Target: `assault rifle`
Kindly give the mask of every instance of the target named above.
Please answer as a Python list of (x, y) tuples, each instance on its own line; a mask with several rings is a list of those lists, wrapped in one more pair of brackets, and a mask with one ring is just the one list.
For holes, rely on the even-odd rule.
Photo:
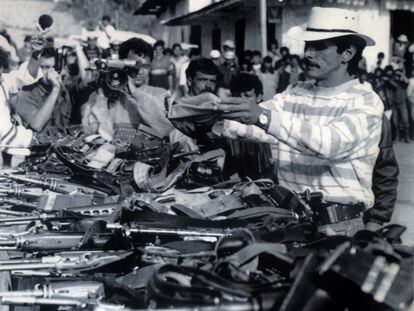
[(7, 271), (16, 270), (20, 271), (27, 270), (38, 270), (53, 269), (54, 273), (61, 273), (65, 271), (74, 271), (81, 272), (93, 270), (96, 270), (110, 264), (124, 259), (133, 253), (130, 251), (75, 251), (71, 252), (62, 252), (56, 253), (52, 256), (44, 256), (40, 258), (19, 259), (0, 261), (0, 271)]
[(15, 250), (27, 252), (34, 252), (45, 251), (47, 252), (69, 250), (77, 250), (88, 244), (88, 249), (102, 249), (111, 236), (107, 234), (97, 234), (92, 236), (84, 242), (84, 235), (71, 233), (62, 233), (46, 232), (48, 233), (30, 234), (26, 234), (21, 236), (17, 236), (9, 240), (0, 240), (0, 250), (6, 251)]
[(13, 189), (8, 189), (0, 188), (0, 195), (11, 196), (16, 197), (20, 197), (28, 199), (39, 199), (43, 193), (34, 191), (31, 189), (26, 189), (22, 187), (19, 185), (14, 185)]
[(62, 186), (58, 181), (57, 179), (48, 178), (44, 181), (32, 178), (29, 178), (11, 174), (7, 173), (0, 173), (0, 176), (25, 184), (29, 184), (36, 185), (44, 189), (50, 190), (56, 192), (64, 194), (68, 194), (72, 192), (62, 187)]
[(78, 221), (88, 216), (86, 216), (73, 212), (66, 210), (60, 210), (62, 211), (47, 212), (39, 213), (35, 215), (31, 215), (11, 217), (6, 217), (0, 218), (0, 227), (10, 226), (17, 225), (27, 225), (35, 221), (38, 221), (43, 223), (46, 222), (56, 221), (68, 223), (68, 221)]
[(38, 284), (31, 290), (0, 292), (0, 303), (8, 305), (45, 305), (70, 306), (83, 309), (92, 304), (96, 304), (98, 300), (104, 298), (104, 287), (102, 283), (90, 281), (79, 281), (75, 282), (58, 282), (47, 284)]
[(123, 207), (128, 203), (118, 202), (120, 203), (111, 203), (98, 205), (94, 205), (79, 207), (74, 207), (67, 209), (47, 211), (36, 209), (35, 210), (32, 215), (15, 215), (18, 217), (0, 217), (0, 227), (15, 225), (29, 224), (34, 221), (46, 222), (46, 221), (50, 222), (55, 221), (59, 222), (77, 221), (90, 218), (96, 220), (100, 217), (108, 216), (117, 209)]
[(213, 238), (217, 239), (222, 237), (231, 236), (234, 230), (229, 229), (207, 228), (193, 228), (179, 229), (175, 228), (155, 227), (151, 226), (151, 227), (139, 225), (133, 223), (129, 225), (123, 225), (116, 223), (107, 223), (106, 228), (110, 230), (122, 231), (125, 236), (133, 238), (134, 235), (145, 234), (156, 236), (175, 236), (182, 237), (205, 238)]
[(270, 308), (262, 308), (259, 303), (255, 302), (238, 302), (222, 304), (211, 306), (196, 306), (182, 307), (160, 308), (149, 308), (133, 309), (120, 305), (115, 305), (102, 302), (98, 302), (94, 306), (93, 310), (96, 311), (146, 311), (150, 310), (157, 311), (249, 311), (270, 310)]

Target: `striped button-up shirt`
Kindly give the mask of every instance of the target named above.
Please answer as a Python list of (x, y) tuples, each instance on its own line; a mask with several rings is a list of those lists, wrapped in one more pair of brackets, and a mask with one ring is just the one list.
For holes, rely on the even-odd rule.
[(374, 196), (371, 189), (373, 169), (379, 152), (379, 144), (382, 124), (383, 104), (378, 95), (365, 85), (360, 84), (358, 80), (352, 80), (333, 88), (318, 87), (309, 82), (299, 82), (291, 85), (285, 92), (278, 94), (271, 100), (260, 104), (271, 111), (271, 121), (267, 133), (255, 126), (246, 126), (234, 121), (225, 121), (218, 131), (223, 135), (229, 137), (243, 137), (272, 144), (272, 154), (278, 169), (278, 178), (281, 185), (298, 192), (306, 190), (323, 192), (325, 200), (346, 203), (364, 202), (367, 209), (374, 204)]

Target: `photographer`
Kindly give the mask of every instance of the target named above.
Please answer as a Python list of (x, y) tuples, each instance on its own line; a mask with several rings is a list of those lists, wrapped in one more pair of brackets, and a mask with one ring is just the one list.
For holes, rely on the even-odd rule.
[(54, 49), (46, 48), (40, 53), (40, 66), (43, 77), (34, 84), (24, 87), (17, 97), (16, 110), (17, 114), (22, 118), (23, 125), (31, 129), (36, 132), (41, 132), (45, 129), (47, 125), (53, 125), (59, 128), (64, 128), (70, 124), (71, 103), (69, 99), (61, 97), (61, 91), (62, 83), (61, 78), (55, 69), (57, 54)]
[(148, 79), (152, 57), (152, 48), (149, 44), (142, 40), (137, 38), (132, 38), (120, 44), (119, 54), (120, 60), (137, 62), (139, 65), (135, 67), (128, 67), (123, 70), (127, 75), (127, 80), (124, 86), (117, 91), (119, 93), (114, 97), (108, 96), (101, 87), (95, 92), (90, 97), (88, 101), (82, 108), (82, 123), (88, 132), (94, 133), (98, 132), (107, 140), (112, 140), (114, 126), (127, 124), (137, 128), (141, 124), (148, 126), (162, 137), (167, 136), (173, 128), (173, 127), (166, 117), (164, 103), (168, 92), (162, 88), (154, 87), (148, 85)]

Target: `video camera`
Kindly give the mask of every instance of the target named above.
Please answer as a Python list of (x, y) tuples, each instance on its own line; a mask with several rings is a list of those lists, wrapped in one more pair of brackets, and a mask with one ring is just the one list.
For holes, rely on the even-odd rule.
[(139, 60), (115, 60), (99, 59), (95, 61), (96, 69), (98, 72), (98, 80), (97, 78), (98, 87), (101, 87), (106, 97), (114, 98), (118, 97), (121, 91), (124, 90), (127, 85), (128, 81), (128, 75), (137, 75), (142, 65)]

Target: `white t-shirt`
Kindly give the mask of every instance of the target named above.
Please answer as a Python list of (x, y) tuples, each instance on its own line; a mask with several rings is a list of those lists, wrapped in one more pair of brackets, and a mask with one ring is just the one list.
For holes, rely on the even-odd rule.
[(99, 33), (97, 41), (98, 45), (99, 46), (104, 49), (108, 49), (110, 46), (110, 42), (116, 31), (114, 27), (111, 25), (107, 25), (104, 29), (103, 31), (99, 29), (98, 30)]

